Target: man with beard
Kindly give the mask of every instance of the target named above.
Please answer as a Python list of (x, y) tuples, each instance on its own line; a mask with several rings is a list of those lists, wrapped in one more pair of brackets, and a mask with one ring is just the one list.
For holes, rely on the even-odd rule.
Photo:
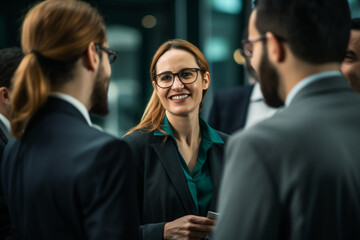
[(276, 112), (275, 108), (270, 107), (265, 103), (256, 74), (247, 57), (245, 56), (245, 60), (244, 67), (250, 79), (251, 84), (249, 85), (240, 86), (222, 90), (215, 93), (208, 120), (208, 122), (213, 128), (228, 134), (232, 134), (239, 129), (244, 129), (248, 128), (262, 120), (272, 116)]
[(110, 65), (118, 54), (108, 48), (104, 21), (97, 11), (86, 2), (72, 0), (48, 0), (39, 3), (29, 10), (23, 22), (21, 38), (23, 52), (26, 53), (13, 77), (12, 106), (10, 117), (12, 133), (16, 139), (9, 142), (5, 149), (1, 165), (1, 184), (5, 200), (8, 206), (11, 220), (11, 231), (15, 239), (138, 239), (137, 200), (135, 171), (128, 145), (124, 142), (92, 127), (88, 111), (98, 114), (107, 114), (107, 92), (111, 70)]
[(340, 65), (345, 55), (350, 29), (350, 16), (348, 2), (344, 0), (314, 0), (310, 1), (288, 0), (259, 0), (249, 19), (249, 38), (244, 44), (245, 54), (251, 58), (252, 64), (258, 74), (264, 98), (270, 106), (277, 107), (285, 104), (284, 108), (272, 117), (248, 129), (234, 135), (228, 144), (225, 155), (226, 163), (219, 196), (219, 217), (215, 229), (215, 239), (249, 239), (253, 240), (264, 239), (270, 240), (277, 239), (305, 240), (320, 239), (360, 239), (360, 125), (360, 96), (353, 91), (339, 71)]
[(341, 70), (345, 77), (348, 81), (352, 88), (358, 93), (360, 93), (360, 18), (353, 18), (351, 24), (351, 29), (350, 40), (348, 46), (347, 53), (346, 51), (346, 56), (341, 66)]

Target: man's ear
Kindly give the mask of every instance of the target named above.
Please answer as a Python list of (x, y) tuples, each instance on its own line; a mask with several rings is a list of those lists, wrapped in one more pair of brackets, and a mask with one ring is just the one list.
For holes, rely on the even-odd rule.
[(283, 41), (279, 40), (273, 33), (269, 32), (267, 32), (266, 35), (268, 43), (268, 55), (271, 60), (277, 62), (282, 62), (285, 60), (286, 54), (286, 53)]
[(0, 87), (0, 98), (1, 102), (8, 104), (10, 104), (9, 92), (8, 88), (4, 87)]
[(99, 62), (99, 57), (96, 50), (96, 46), (95, 46), (94, 42), (91, 42), (88, 47), (85, 53), (84, 58), (84, 63), (86, 68), (91, 71), (95, 71), (97, 69)]

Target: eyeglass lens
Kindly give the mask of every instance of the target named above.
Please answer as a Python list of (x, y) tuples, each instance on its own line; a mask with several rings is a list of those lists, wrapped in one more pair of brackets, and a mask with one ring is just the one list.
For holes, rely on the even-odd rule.
[(156, 77), (155, 79), (158, 86), (162, 88), (167, 88), (172, 86), (176, 75), (177, 76), (183, 84), (189, 84), (195, 82), (197, 78), (199, 69), (184, 69), (177, 73), (167, 72), (156, 75)]

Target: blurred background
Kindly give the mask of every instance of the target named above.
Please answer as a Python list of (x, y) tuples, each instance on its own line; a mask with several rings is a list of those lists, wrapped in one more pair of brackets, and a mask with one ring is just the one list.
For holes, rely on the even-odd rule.
[[(212, 103), (212, 97), (214, 92), (220, 89), (229, 88), (233, 86), (247, 84), (247, 78), (243, 66), (243, 60), (239, 51), (244, 29), (247, 25), (247, 21), (252, 5), (251, 0), (84, 0), (97, 8), (104, 17), (107, 27), (107, 31), (110, 47), (119, 53), (118, 59), (112, 65), (112, 73), (109, 91), (109, 115), (105, 117), (91, 116), (94, 123), (101, 127), (110, 134), (120, 137), (139, 121), (152, 91), (151, 80), (149, 74), (151, 59), (157, 48), (166, 40), (176, 38), (186, 39), (198, 47), (205, 55), (210, 65), (212, 83), (205, 99), (204, 110), (200, 113), (206, 118)], [(37, 0), (17, 0), (7, 1), (3, 0), (0, 6), (0, 48), (20, 46), (20, 36), (19, 32), (23, 16)], [(349, 0), (352, 17), (360, 17), (360, 0)]]

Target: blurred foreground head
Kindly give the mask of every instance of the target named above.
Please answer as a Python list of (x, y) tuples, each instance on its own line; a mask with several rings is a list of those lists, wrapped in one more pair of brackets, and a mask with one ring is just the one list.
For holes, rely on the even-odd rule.
[(341, 70), (353, 89), (357, 92), (360, 93), (360, 18), (353, 18), (351, 24), (351, 31), (350, 38), (348, 46), (346, 53), (346, 56), (341, 66)]
[[(11, 116), (11, 124), (14, 137), (20, 138), (28, 121), (39, 108), (47, 99), (51, 91), (71, 81), (76, 71), (78, 60), (88, 58), (89, 46), (105, 43), (107, 41), (104, 21), (95, 8), (91, 7), (88, 3), (74, 0), (47, 0), (39, 3), (29, 10), (22, 25), (21, 39), (22, 49), (25, 55), (14, 77), (12, 96), (13, 106)], [(96, 52), (102, 52), (97, 47)]]
[(338, 70), (345, 56), (345, 51), (348, 43), (350, 27), (350, 12), (347, 0), (259, 0), (255, 2), (255, 7), (250, 17), (249, 24), (249, 38), (245, 46), (245, 53), (251, 57), (251, 63), (258, 75), (265, 101), (271, 106), (276, 107), (283, 105), (287, 95), (295, 83), (308, 76), (323, 71)]

